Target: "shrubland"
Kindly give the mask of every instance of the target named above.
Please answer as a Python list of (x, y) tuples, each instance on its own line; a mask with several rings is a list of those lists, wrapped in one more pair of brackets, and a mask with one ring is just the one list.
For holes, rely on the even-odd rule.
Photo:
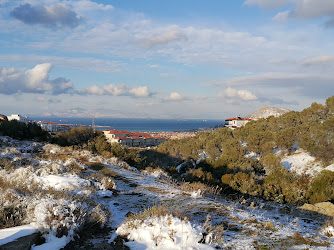
[[(301, 204), (307, 202), (313, 203), (332, 200), (334, 191), (333, 184), (332, 171), (323, 171), (317, 176), (299, 175), (281, 166), (282, 155), (294, 154), (296, 147), (302, 148), (317, 159), (324, 167), (334, 163), (334, 96), (327, 99), (325, 105), (314, 103), (308, 108), (300, 112), (292, 111), (279, 117), (271, 117), (250, 122), (240, 129), (232, 130), (225, 128), (221, 128), (212, 132), (198, 133), (196, 137), (179, 140), (170, 140), (160, 145), (156, 150), (160, 154), (176, 158), (189, 163), (179, 174), (188, 181), (199, 181), (212, 185), (218, 185), (225, 188), (226, 192), (237, 192), (283, 202)], [(250, 152), (257, 157), (251, 157)]]
[[(53, 135), (51, 139), (32, 125), (23, 125), (15, 122), (10, 126), (7, 121), (0, 124), (0, 133), (21, 139), (30, 138), (37, 138), (51, 141), (62, 146), (69, 146), (76, 149), (82, 149), (111, 158), (115, 157), (138, 169), (143, 170), (161, 169), (168, 172), (173, 178), (191, 183), (202, 183), (209, 186), (219, 186), (226, 194), (235, 193), (256, 196), (271, 200), (282, 202), (301, 204), (307, 202), (331, 201), (334, 197), (334, 177), (332, 172), (325, 171), (314, 177), (306, 174), (299, 175), (287, 169), (281, 165), (282, 157), (293, 153), (297, 148), (301, 148), (317, 159), (324, 167), (333, 163), (334, 155), (334, 96), (327, 99), (324, 105), (316, 103), (300, 112), (291, 111), (279, 117), (271, 117), (250, 122), (240, 129), (232, 130), (225, 128), (220, 128), (210, 132), (197, 133), (196, 137), (177, 140), (170, 140), (153, 149), (148, 150), (124, 147), (116, 143), (112, 144), (108, 143), (101, 132), (95, 132), (90, 129), (82, 128), (71, 129), (69, 132)], [(11, 127), (15, 127), (17, 132), (14, 136)], [(4, 167), (9, 166), (4, 160)], [(35, 132), (28, 133), (29, 129)]]
[(210, 186), (217, 186), (223, 189), (228, 194), (235, 192), (283, 202), (301, 204), (307, 202), (318, 202), (332, 200), (334, 189), (331, 184), (331, 174), (325, 172), (314, 178), (305, 174), (299, 175), (281, 166), (282, 156), (294, 153), (296, 147), (302, 148), (308, 152), (325, 166), (332, 164), (334, 157), (334, 96), (327, 99), (325, 105), (314, 103), (308, 108), (300, 112), (291, 111), (279, 117), (271, 117), (250, 122), (240, 129), (232, 130), (225, 128), (220, 128), (210, 132), (197, 133), (196, 137), (177, 140), (170, 140), (153, 149), (147, 150), (124, 147), (116, 143), (112, 144), (108, 143), (102, 133), (83, 128), (73, 129), (69, 132), (60, 134), (53, 138), (54, 142), (64, 146), (73, 146), (89, 150), (94, 153), (100, 154), (109, 157), (116, 157), (141, 170), (146, 169), (162, 169), (166, 171), (174, 178), (191, 182), (200, 182)]

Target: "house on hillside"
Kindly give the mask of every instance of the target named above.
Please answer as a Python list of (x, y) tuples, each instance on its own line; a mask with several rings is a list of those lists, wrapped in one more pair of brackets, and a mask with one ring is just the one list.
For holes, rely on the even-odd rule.
[(58, 124), (55, 122), (41, 122), (40, 124), (43, 129), (49, 132), (58, 132)]
[(247, 118), (243, 118), (239, 116), (236, 116), (238, 117), (226, 119), (225, 122), (228, 123), (224, 126), (229, 128), (232, 129), (239, 128), (243, 126), (252, 120), (252, 119)]
[(28, 118), (27, 116), (23, 116), (18, 114), (13, 114), (7, 117), (8, 119), (8, 121), (15, 120), (26, 123), (31, 122)]
[(55, 122), (39, 122), (40, 126), (45, 130), (52, 133), (55, 132), (68, 132), (70, 130), (70, 126), (65, 124), (59, 124)]
[(163, 137), (154, 137), (149, 134), (146, 134), (138, 132), (123, 131), (112, 129), (107, 130), (103, 131), (108, 141), (108, 142), (112, 143), (115, 142), (120, 144), (124, 146), (135, 147), (144, 147), (157, 146), (163, 142), (167, 141), (167, 138)]

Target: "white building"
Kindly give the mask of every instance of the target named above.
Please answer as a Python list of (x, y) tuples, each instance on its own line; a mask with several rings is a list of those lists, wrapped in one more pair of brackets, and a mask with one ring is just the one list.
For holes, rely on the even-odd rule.
[(47, 131), (52, 133), (53, 132), (68, 132), (70, 130), (70, 126), (69, 126), (65, 124), (59, 124), (55, 122), (39, 122), (42, 128)]
[(27, 123), (31, 121), (27, 118), (29, 117), (18, 115), (20, 114), (13, 114), (9, 116), (8, 117), (7, 115), (8, 121), (15, 120), (22, 122), (23, 122)]
[(239, 116), (238, 117), (226, 119), (226, 120), (224, 121), (228, 123), (224, 126), (232, 129), (239, 128), (245, 125), (253, 119), (245, 118), (243, 118)]

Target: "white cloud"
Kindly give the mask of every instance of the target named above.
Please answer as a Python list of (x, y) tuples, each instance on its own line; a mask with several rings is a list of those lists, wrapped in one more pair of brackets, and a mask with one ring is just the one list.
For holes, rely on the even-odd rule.
[(81, 14), (85, 14), (90, 13), (96, 11), (110, 11), (114, 10), (114, 6), (105, 4), (107, 5), (97, 3), (92, 1), (86, 0), (79, 0), (81, 1), (76, 1), (71, 3), (71, 4), (77, 12)]
[(43, 63), (45, 64), (41, 64), (37, 65), (32, 69), (26, 71), (25, 74), (25, 85), (28, 89), (40, 91), (44, 92), (45, 91), (50, 91), (52, 88), (52, 84), (49, 82), (47, 80), (49, 72), (53, 66), (49, 63)]
[(146, 97), (150, 96), (150, 93), (147, 86), (137, 86), (139, 87), (134, 87), (129, 90), (129, 92), (132, 96), (137, 97)]
[(309, 19), (318, 18), (329, 18), (325, 24), (326, 26), (330, 27), (334, 27), (334, 1), (330, 0), (274, 0), (276, 1), (270, 0), (246, 0), (244, 4), (251, 5), (257, 5), (263, 8), (270, 8), (274, 9), (288, 4), (293, 4), (293, 8), (287, 11), (279, 12), (274, 18), (274, 20), (285, 21), (291, 18)]
[(86, 93), (94, 95), (101, 95), (105, 94), (105, 93), (104, 89), (97, 86), (98, 85), (94, 85), (92, 86), (91, 86), (86, 89)]
[(334, 62), (334, 56), (330, 55), (322, 55), (324, 56), (319, 56), (306, 59), (302, 61), (302, 65), (308, 66), (315, 65), (332, 65)]
[(126, 85), (124, 84), (118, 86), (113, 84), (109, 84), (109, 85), (104, 86), (104, 89), (105, 93), (115, 96), (118, 96), (123, 94), (126, 90)]
[(13, 68), (1, 68), (0, 73), (0, 75), (4, 76), (15, 75), (17, 73), (21, 72), (21, 69)]
[(118, 85), (111, 84), (100, 87), (96, 85), (90, 86), (84, 90), (78, 92), (82, 94), (100, 95), (121, 96), (145, 97), (148, 97), (152, 95), (147, 86), (128, 87), (124, 84)]
[(238, 90), (231, 88), (227, 88), (227, 89), (219, 94), (219, 96), (222, 96), (227, 98), (236, 100), (240, 100), (240, 99), (244, 101), (253, 101), (258, 99), (256, 95), (247, 90)]
[(165, 98), (166, 101), (180, 101), (186, 99), (178, 92), (170, 92), (172, 93), (168, 96), (170, 97)]
[(145, 37), (139, 38), (139, 40), (142, 46), (143, 46), (146, 48), (151, 48), (153, 47), (165, 45), (174, 41), (185, 40), (187, 39), (186, 35), (182, 32), (179, 30), (173, 30), (157, 35), (152, 35)]
[(149, 68), (159, 68), (159, 65), (155, 64), (151, 65), (149, 65)]
[(286, 11), (278, 13), (274, 18), (273, 16), (273, 20), (284, 22), (288, 21), (288, 20), (290, 16), (290, 11)]
[(27, 70), (23, 72), (19, 69), (10, 68), (8, 69), (5, 68), (1, 69), (0, 82), (0, 93), (8, 94), (23, 93), (47, 93), (56, 94), (65, 93), (72, 90), (73, 86), (72, 82), (64, 78), (60, 77), (53, 80), (49, 80), (49, 74), (53, 66), (49, 63), (45, 63), (43, 64), (37, 64), (34, 68)]

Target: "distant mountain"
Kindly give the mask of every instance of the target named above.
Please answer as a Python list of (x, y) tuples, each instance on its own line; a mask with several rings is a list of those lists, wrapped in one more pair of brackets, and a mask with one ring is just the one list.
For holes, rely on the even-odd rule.
[(262, 107), (262, 108), (247, 116), (247, 118), (254, 119), (266, 118), (270, 116), (274, 116), (277, 117), (282, 115), (291, 111), (291, 110), (283, 108), (267, 107)]

